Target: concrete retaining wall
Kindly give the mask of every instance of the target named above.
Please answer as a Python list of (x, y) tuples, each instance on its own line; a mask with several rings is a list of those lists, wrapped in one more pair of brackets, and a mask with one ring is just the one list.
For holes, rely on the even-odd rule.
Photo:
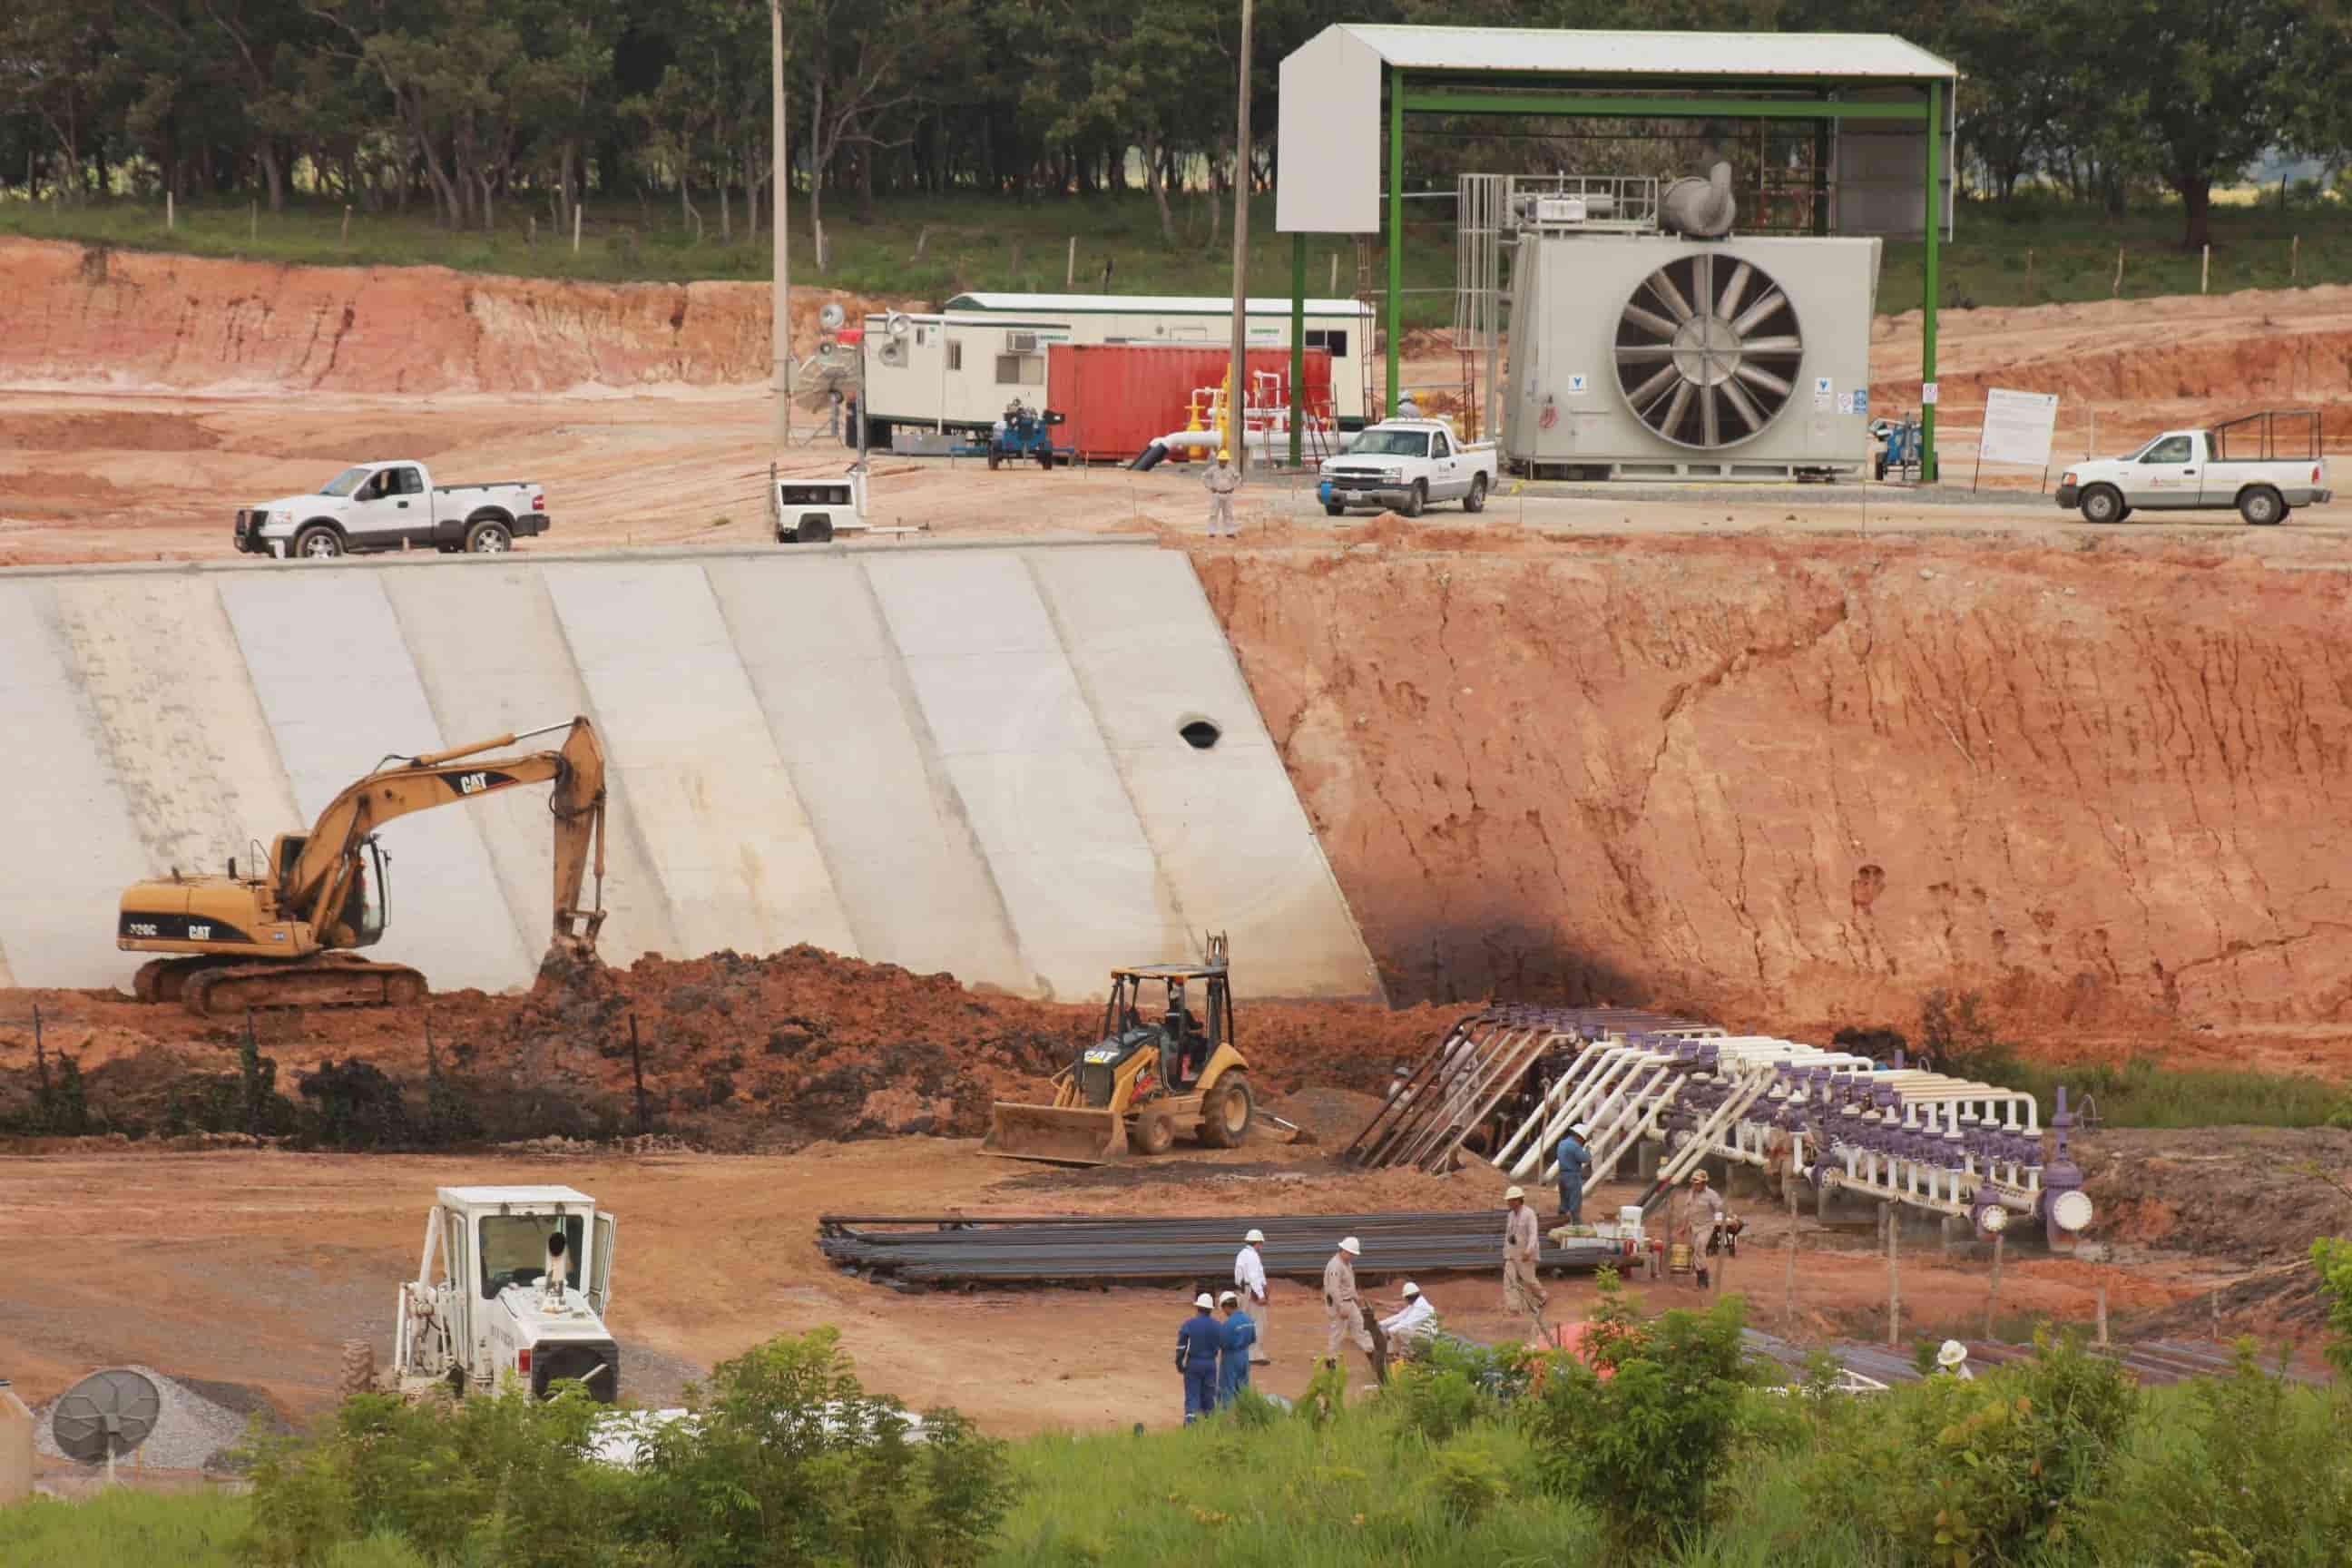
[[(1042, 995), (1093, 994), (1110, 963), (1188, 957), (1205, 929), (1232, 932), (1240, 991), (1251, 995), (1377, 995), (1375, 969), (1187, 558), (1144, 544), (1091, 542), (1010, 547), (940, 545), (303, 563), (0, 571), (0, 800), (14, 840), (0, 889), (0, 984), (122, 985), (136, 964), (110, 938), (121, 885), (176, 867), (209, 869), (308, 818), (376, 762), (589, 713), (611, 759), (604, 956), (770, 951), (796, 942)], [(382, 836), (392, 860), (389, 932), (374, 954), (416, 963), (439, 988), (525, 985), (548, 939), (551, 882), (543, 791), (529, 790), (395, 821)], [(1205, 751), (1179, 733), (1198, 720), (1219, 731)]]

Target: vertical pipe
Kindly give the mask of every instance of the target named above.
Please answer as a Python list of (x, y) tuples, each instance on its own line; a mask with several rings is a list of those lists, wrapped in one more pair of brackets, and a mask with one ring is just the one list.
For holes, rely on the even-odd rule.
[[(786, 142), (786, 113), (782, 0), (770, 0), (771, 15), (772, 111), (772, 183), (775, 191), (772, 205), (773, 274), (772, 296), (772, 374), (775, 404), (772, 423), (774, 452), (781, 458), (789, 446), (791, 432), (789, 388), (790, 326), (789, 322), (788, 159)], [(866, 412), (862, 405), (858, 412), (861, 422)]]
[(1288, 424), (1288, 461), (1295, 469), (1302, 464), (1305, 360), (1305, 298), (1307, 236), (1302, 231), (1293, 235)]
[(1250, 172), (1253, 0), (1242, 0), (1234, 176), (1232, 342), (1229, 374), (1227, 437), (1236, 474), (1245, 474), (1248, 467), (1246, 412), (1249, 384), (1246, 364), (1246, 286)]
[(1405, 72), (1392, 69), (1390, 74), (1390, 112), (1388, 174), (1390, 206), (1387, 265), (1385, 415), (1394, 416), (1400, 398), (1402, 329), (1402, 250), (1403, 240), (1403, 168)]
[[(1933, 384), (1937, 377), (1937, 306), (1939, 292), (1940, 232), (1944, 209), (1939, 192), (1942, 179), (1943, 84), (1939, 79), (1927, 82), (1928, 116), (1926, 130), (1925, 248), (1924, 253), (1922, 372), (1923, 384)], [(1937, 407), (1923, 399), (1920, 464), (1921, 484), (1937, 483), (1939, 474), (1937, 444)]]
[(1890, 1349), (1898, 1343), (1900, 1330), (1899, 1254), (1899, 1215), (1893, 1203), (1883, 1203), (1881, 1207), (1886, 1240), (1889, 1316), (1886, 1342)]

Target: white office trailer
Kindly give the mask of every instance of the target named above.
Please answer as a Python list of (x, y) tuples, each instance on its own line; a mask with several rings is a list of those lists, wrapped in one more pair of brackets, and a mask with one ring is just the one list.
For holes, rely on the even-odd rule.
[[(939, 313), (876, 313), (866, 317), (861, 342), (870, 444), (887, 447), (897, 429), (985, 433), (1016, 399), (1040, 410), (1050, 405), (1047, 352), (1055, 345), (1126, 344), (1213, 348), (1230, 342), (1232, 300), (1214, 297), (1082, 295), (980, 292), (957, 295)], [(1333, 416), (1343, 430), (1366, 424), (1375, 314), (1365, 301), (1337, 299), (1305, 300), (1304, 346), (1330, 353)], [(1289, 349), (1293, 318), (1289, 299), (1251, 298), (1247, 302), (1247, 344), (1252, 350)]]

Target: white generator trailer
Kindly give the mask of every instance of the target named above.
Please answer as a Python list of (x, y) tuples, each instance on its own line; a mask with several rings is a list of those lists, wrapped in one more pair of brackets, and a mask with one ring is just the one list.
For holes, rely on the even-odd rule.
[[(427, 1221), (417, 1278), (399, 1287), (394, 1337), (393, 1385), (405, 1396), (442, 1384), (457, 1394), (492, 1392), (508, 1375), (542, 1398), (558, 1381), (577, 1380), (599, 1401), (611, 1404), (619, 1394), (620, 1353), (604, 1321), (617, 1226), (589, 1195), (562, 1185), (440, 1187)], [(345, 1389), (373, 1384), (373, 1367), (354, 1367), (346, 1355)]]

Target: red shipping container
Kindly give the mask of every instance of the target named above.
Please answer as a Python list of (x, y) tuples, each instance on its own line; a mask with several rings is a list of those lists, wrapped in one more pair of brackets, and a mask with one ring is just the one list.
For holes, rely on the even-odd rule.
[[(1222, 386), (1230, 363), (1230, 349), (1210, 345), (1115, 344), (1049, 344), (1046, 406), (1066, 416), (1055, 434), (1056, 444), (1069, 446), (1088, 461), (1127, 461), (1139, 455), (1153, 439), (1185, 427), (1192, 396), (1198, 388)], [(1330, 409), (1332, 362), (1328, 350), (1313, 348), (1305, 351), (1305, 404), (1309, 410)], [(1291, 352), (1283, 347), (1248, 349), (1245, 364), (1254, 377), (1263, 373), (1280, 375), (1286, 403)]]

